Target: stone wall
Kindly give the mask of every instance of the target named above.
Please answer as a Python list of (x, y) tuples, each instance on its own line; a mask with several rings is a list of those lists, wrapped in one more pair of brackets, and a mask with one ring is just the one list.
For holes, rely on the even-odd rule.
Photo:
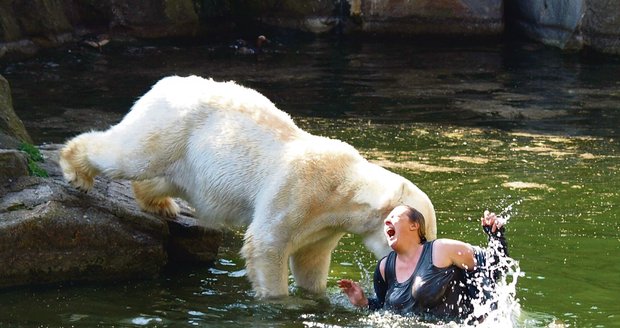
[(381, 34), (403, 36), (419, 35), (432, 36), (445, 35), (462, 37), (501, 36), (508, 25), (535, 40), (565, 49), (580, 49), (587, 47), (610, 53), (620, 53), (620, 2), (616, 0), (414, 0), (259, 0), (253, 1), (213, 0), (6, 0), (0, 2), (0, 56), (13, 53), (24, 54), (34, 53), (41, 48), (79, 40), (87, 34), (108, 34), (112, 37), (127, 37), (152, 38), (206, 36), (233, 30), (243, 25), (261, 24), (315, 33), (328, 33), (332, 32)]
[(394, 34), (470, 36), (479, 36), (498, 35), (502, 34), (504, 29), (503, 18), (503, 2), (496, 0), (454, 0), (450, 1), (426, 0), (411, 1), (407, 0), (375, 1), (371, 0), (350, 0), (352, 17), (359, 17), (360, 27), (364, 32)]

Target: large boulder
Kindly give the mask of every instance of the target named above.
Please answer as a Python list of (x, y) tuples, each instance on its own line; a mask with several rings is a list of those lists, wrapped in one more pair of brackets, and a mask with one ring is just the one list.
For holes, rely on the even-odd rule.
[(209, 262), (214, 260), (222, 238), (221, 232), (206, 228), (191, 217), (192, 209), (182, 202), (183, 214), (174, 219), (168, 220), (142, 212), (135, 203), (129, 183), (98, 177), (94, 189), (87, 194), (82, 193), (67, 185), (62, 178), (57, 162), (59, 146), (49, 146), (41, 151), (45, 160), (41, 165), (49, 174), (49, 179), (27, 176), (16, 178), (12, 182), (0, 184), (0, 277), (0, 288), (31, 284), (43, 284), (67, 281), (99, 281), (154, 276), (171, 261)]
[(563, 49), (579, 50), (588, 45), (597, 51), (620, 54), (620, 13), (617, 2), (601, 0), (576, 0), (572, 1), (554, 0), (523, 0), (521, 1), (508, 1), (506, 10), (508, 23), (518, 31), (537, 41)]
[(14, 179), (21, 176), (25, 176), (29, 175), (29, 159), (26, 153), (16, 150), (24, 143), (31, 143), (32, 141), (23, 124), (14, 111), (13, 107), (10, 87), (8, 82), (4, 77), (0, 75), (0, 183)]

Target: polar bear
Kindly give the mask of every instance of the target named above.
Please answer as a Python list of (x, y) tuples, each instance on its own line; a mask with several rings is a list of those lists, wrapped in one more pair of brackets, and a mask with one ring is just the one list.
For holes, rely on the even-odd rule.
[(288, 275), (289, 265), (298, 288), (320, 295), (325, 291), (331, 255), (339, 240), (346, 232), (361, 235), (365, 244), (378, 258), (390, 252), (383, 230), (385, 216), (397, 205), (406, 204), (418, 209), (426, 218), (426, 235), (430, 241), (436, 238), (435, 212), (429, 197), (410, 181), (364, 159), (352, 146), (340, 141), (310, 134), (299, 128), (291, 118), (260, 93), (232, 82), (220, 82), (195, 76), (183, 77), (173, 76), (162, 79), (137, 101), (121, 122), (107, 130), (84, 133), (67, 142), (60, 154), (60, 164), (65, 179), (77, 188), (87, 192), (93, 185), (95, 176), (100, 173), (112, 178), (131, 180), (137, 204), (145, 211), (170, 216), (178, 215), (179, 207), (171, 197), (179, 197), (188, 201), (196, 209), (196, 216), (214, 227), (242, 225), (247, 227), (241, 254), (246, 262), (247, 275), (258, 298), (282, 297), (288, 295)]

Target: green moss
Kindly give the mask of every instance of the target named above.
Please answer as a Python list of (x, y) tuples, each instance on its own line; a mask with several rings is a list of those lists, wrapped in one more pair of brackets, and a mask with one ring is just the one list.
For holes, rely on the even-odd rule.
[(22, 143), (19, 147), (19, 151), (20, 150), (24, 152), (28, 155), (28, 166), (29, 172), (32, 176), (43, 177), (49, 177), (48, 173), (37, 164), (37, 162), (43, 162), (43, 157), (39, 150), (35, 146), (31, 144), (26, 143)]
[(30, 160), (29, 158), (28, 165), (29, 172), (32, 176), (43, 177), (49, 177), (49, 174), (34, 161)]
[(38, 162), (42, 162), (43, 158), (39, 150), (34, 145), (26, 143), (22, 143), (19, 147), (19, 151), (20, 150), (28, 154), (30, 158), (34, 161)]

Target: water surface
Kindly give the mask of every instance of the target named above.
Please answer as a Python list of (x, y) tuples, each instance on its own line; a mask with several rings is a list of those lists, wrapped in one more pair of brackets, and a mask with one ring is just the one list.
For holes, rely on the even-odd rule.
[[(297, 43), (282, 38), (269, 52), (257, 58), (234, 56), (224, 44), (112, 44), (101, 53), (84, 48), (72, 47), (43, 53), (29, 60), (1, 64), (0, 71), (11, 83), (15, 109), (38, 144), (63, 142), (67, 137), (92, 129), (104, 129), (120, 120), (134, 101), (162, 76), (195, 74), (222, 80), (233, 80), (262, 92), (309, 132), (349, 141), (366, 157), (412, 180), (430, 196), (437, 208), (439, 237), (461, 239), (476, 245), (485, 244), (477, 220), (484, 209), (499, 211), (511, 207), (508, 237), (511, 253), (521, 269), (515, 299), (519, 308), (508, 321), (519, 327), (545, 327), (554, 324), (576, 327), (620, 327), (620, 265), (615, 259), (620, 252), (619, 191), (620, 59), (587, 54), (565, 54), (536, 45), (522, 43), (469, 45), (431, 44), (399, 40), (373, 40), (343, 41), (320, 39)], [(355, 236), (345, 235), (333, 256), (327, 298), (314, 301), (299, 296), (275, 305), (254, 301), (239, 255), (242, 231), (229, 231), (215, 267), (190, 267), (164, 272), (159, 278), (108, 285), (65, 286), (0, 291), (0, 326), (155, 326), (360, 327), (402, 325), (420, 326), (425, 324), (372, 315), (352, 309), (334, 286), (337, 279), (345, 277), (363, 281), (370, 291), (369, 277), (376, 261)]]

